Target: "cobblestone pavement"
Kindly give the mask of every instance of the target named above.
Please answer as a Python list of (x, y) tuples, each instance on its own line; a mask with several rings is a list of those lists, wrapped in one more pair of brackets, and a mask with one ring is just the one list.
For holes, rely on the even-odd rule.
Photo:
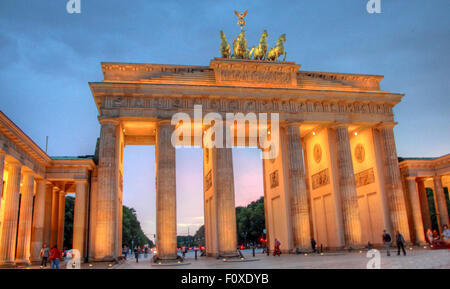
[[(140, 259), (138, 264), (134, 259), (129, 259), (124, 263), (113, 267), (116, 269), (150, 269), (154, 268), (175, 269), (279, 269), (324, 269), (328, 268), (333, 269), (366, 269), (368, 261), (372, 258), (366, 257), (368, 251), (348, 253), (326, 253), (323, 255), (316, 254), (300, 255), (282, 255), (281, 257), (267, 256), (258, 252), (256, 255), (257, 260), (254, 259), (250, 251), (244, 251), (247, 261), (243, 262), (227, 262), (209, 257), (200, 257), (196, 261), (193, 254), (189, 253), (186, 258), (187, 265), (157, 266), (151, 264), (150, 257)], [(381, 255), (381, 260), (380, 265), (381, 269), (397, 269), (401, 268), (410, 269), (422, 269), (429, 268), (450, 269), (450, 250), (432, 250), (415, 248), (412, 250), (408, 250), (406, 256), (401, 255), (397, 257), (396, 252), (392, 249), (390, 257), (386, 256), (386, 251), (380, 251)]]

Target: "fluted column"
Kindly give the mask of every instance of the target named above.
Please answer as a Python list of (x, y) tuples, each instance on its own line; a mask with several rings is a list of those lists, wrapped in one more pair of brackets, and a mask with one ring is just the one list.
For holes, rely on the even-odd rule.
[(4, 174), (5, 158), (6, 154), (4, 153), (6, 152), (0, 151), (0, 208), (1, 208), (3, 192), (3, 180)]
[(425, 185), (423, 179), (418, 179), (417, 182), (419, 197), (421, 209), (422, 218), (422, 222), (424, 226), (424, 233), (426, 232), (428, 228), (431, 228), (431, 219), (429, 209), (428, 199), (427, 198)]
[(53, 188), (53, 184), (47, 184), (46, 187), (45, 195), (44, 214), (44, 222), (43, 239), (43, 243), (45, 243), (49, 248), (52, 244), (51, 243), (51, 232), (52, 212), (52, 208)]
[(53, 246), (57, 245), (58, 235), (58, 228), (59, 200), (59, 188), (55, 186), (55, 187), (52, 188), (52, 199), (51, 228), (51, 232), (50, 243), (49, 247), (53, 247)]
[(171, 260), (176, 259), (177, 255), (176, 218), (176, 155), (175, 148), (171, 143), (171, 137), (174, 129), (170, 122), (161, 122), (158, 126), (156, 136), (156, 146), (155, 150), (156, 166), (156, 242), (159, 258), (165, 260)]
[(232, 152), (232, 148), (215, 148), (215, 167), (216, 171), (215, 175), (216, 179), (215, 186), (216, 186), (215, 190), (217, 210), (217, 221), (218, 245), (219, 255), (224, 257), (237, 256), (237, 238), (235, 202)]
[(384, 159), (385, 185), (391, 220), (394, 232), (398, 231), (402, 233), (406, 241), (410, 241), (410, 235), (408, 223), (406, 207), (403, 192), (399, 167), (393, 131), (393, 125), (385, 125), (379, 128), (380, 134), (380, 141)]
[(289, 168), (289, 189), (291, 212), (292, 227), (293, 235), (294, 247), (303, 251), (311, 249), (310, 234), (310, 223), (308, 205), (308, 197), (305, 179), (304, 161), (303, 160), (301, 139), (299, 126), (297, 124), (287, 126), (288, 170)]
[(442, 184), (441, 177), (442, 176), (435, 176), (433, 179), (435, 192), (437, 207), (438, 205), (438, 214), (439, 214), (438, 218), (440, 226), (439, 225), (439, 229), (442, 233), (442, 227), (445, 225), (449, 225), (449, 220), (448, 209)]
[(117, 218), (119, 175), (118, 167), (119, 163), (119, 155), (118, 151), (119, 147), (120, 129), (119, 123), (114, 120), (101, 120), (101, 131), (99, 149), (98, 182), (96, 221), (94, 259), (97, 261), (110, 261), (116, 259), (117, 255), (116, 248), (117, 225), (118, 217)]
[(21, 165), (10, 163), (8, 166), (8, 180), (6, 184), (6, 189), (4, 199), (4, 212), (1, 236), (0, 239), (0, 265), (10, 265), (14, 264), (15, 258), (16, 239), (17, 231), (17, 224), (19, 209), (19, 198), (21, 175)]
[(80, 253), (80, 257), (83, 257), (84, 255), (86, 223), (86, 191), (87, 181), (77, 181), (76, 184), (76, 191), (74, 212), (73, 233), (73, 248), (78, 250)]
[(417, 187), (416, 177), (407, 177), (409, 197), (413, 216), (414, 224), (415, 241), (417, 244), (421, 244), (425, 243), (425, 239), (424, 228), (422, 219), (422, 215), (420, 202), (419, 193)]
[(58, 213), (57, 234), (57, 245), (59, 249), (63, 249), (64, 235), (64, 231), (65, 211), (65, 198), (66, 192), (62, 190), (61, 189), (58, 193)]
[(40, 257), (39, 254), (43, 244), (44, 232), (45, 208), (45, 202), (47, 186), (46, 184), (46, 180), (41, 179), (36, 181), (36, 192), (34, 204), (33, 223), (32, 228), (31, 251), (31, 261), (34, 262), (39, 261)]
[(344, 125), (335, 127), (337, 148), (337, 158), (339, 182), (339, 188), (342, 205), (342, 213), (343, 217), (345, 241), (346, 247), (353, 247), (361, 244), (362, 240), (360, 219), (355, 181), (351, 151), (347, 126)]
[(20, 205), (19, 223), (18, 232), (17, 246), (16, 251), (16, 264), (27, 264), (31, 261), (29, 260), (30, 252), (31, 238), (32, 220), (33, 204), (34, 182), (34, 175), (30, 172), (25, 172), (23, 178), (21, 189), (21, 196), (22, 194)]

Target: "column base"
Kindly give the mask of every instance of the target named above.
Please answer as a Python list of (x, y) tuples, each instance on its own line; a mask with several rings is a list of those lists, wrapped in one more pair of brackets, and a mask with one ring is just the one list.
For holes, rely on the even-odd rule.
[(16, 266), (22, 266), (31, 265), (31, 262), (28, 260), (23, 259), (21, 260), (16, 260), (15, 263)]
[(118, 263), (118, 258), (116, 257), (110, 256), (107, 256), (103, 257), (95, 257), (91, 259), (93, 263), (94, 262), (113, 262)]
[(0, 262), (0, 268), (8, 268), (13, 267), (15, 266), (15, 262), (11, 261), (2, 261), (4, 262)]
[(223, 252), (219, 252), (218, 257), (221, 258), (239, 258), (243, 257), (240, 252), (236, 250), (237, 251)]

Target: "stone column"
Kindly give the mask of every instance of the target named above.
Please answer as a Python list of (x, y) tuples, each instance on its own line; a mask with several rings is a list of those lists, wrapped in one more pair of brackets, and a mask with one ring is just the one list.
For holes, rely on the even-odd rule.
[[(234, 257), (238, 256), (237, 247), (237, 239), (236, 216), (235, 205), (234, 184), (232, 148), (226, 148), (229, 131), (224, 123), (216, 129), (223, 129), (223, 139), (222, 148), (218, 147), (212, 148), (213, 169), (214, 171), (213, 178), (215, 178), (214, 186), (214, 190), (216, 206), (216, 213), (218, 249), (219, 256), (224, 257)], [(217, 142), (216, 147), (221, 145)]]
[(31, 261), (36, 262), (40, 260), (39, 254), (43, 244), (44, 232), (45, 210), (45, 202), (47, 186), (46, 184), (46, 180), (41, 179), (36, 181), (36, 192), (34, 204), (34, 209), (32, 230), (31, 251)]
[(51, 245), (51, 232), (52, 212), (53, 184), (47, 184), (46, 187), (45, 195), (44, 214), (44, 226), (43, 239), (43, 243), (45, 243), (49, 248)]
[(4, 211), (2, 229), (0, 240), (0, 265), (10, 265), (14, 264), (15, 258), (16, 239), (19, 208), (19, 198), (21, 175), (21, 164), (9, 163), (8, 166), (8, 181), (7, 181), (4, 199)]
[(215, 177), (216, 177), (215, 188), (217, 212), (217, 221), (218, 245), (219, 255), (223, 257), (232, 257), (237, 256), (237, 241), (236, 216), (235, 205), (234, 182), (232, 152), (232, 148), (217, 148), (215, 151), (215, 166), (216, 170)]
[(0, 152), (0, 208), (1, 208), (3, 192), (3, 180), (4, 174), (5, 156), (6, 156), (5, 152), (1, 151)]
[(393, 230), (392, 234), (396, 234), (396, 231), (400, 231), (407, 242), (410, 241), (410, 235), (408, 223), (406, 206), (402, 186), (400, 172), (393, 131), (393, 124), (389, 125), (385, 125), (379, 128), (380, 134), (380, 141), (384, 159), (385, 184), (387, 197)]
[(156, 212), (156, 242), (159, 258), (165, 260), (171, 260), (176, 259), (177, 255), (176, 218), (176, 152), (174, 147), (171, 143), (171, 138), (174, 128), (169, 122), (160, 122), (157, 129), (155, 155), (156, 163)]
[(80, 256), (83, 260), (84, 253), (85, 243), (86, 219), (86, 197), (87, 191), (86, 189), (87, 181), (76, 181), (76, 187), (75, 206), (74, 211), (73, 234), (73, 248), (78, 250), (80, 252)]
[(311, 249), (310, 230), (310, 223), (308, 205), (308, 196), (305, 178), (304, 164), (303, 160), (301, 139), (299, 126), (296, 124), (287, 125), (287, 141), (288, 155), (287, 159), (289, 172), (288, 176), (289, 184), (288, 183), (291, 209), (291, 215), (294, 247), (302, 251), (306, 251)]
[(57, 245), (59, 249), (63, 249), (64, 233), (65, 210), (65, 198), (66, 192), (62, 190), (60, 190), (58, 194), (58, 213), (57, 234)]
[(439, 216), (437, 216), (437, 218), (439, 222), (439, 229), (442, 234), (442, 227), (445, 225), (449, 225), (449, 218), (447, 205), (441, 179), (441, 176), (435, 176), (433, 179), (434, 184), (434, 188), (437, 206), (438, 206), (438, 212)]
[(423, 224), (422, 220), (422, 216), (420, 202), (419, 193), (417, 188), (416, 177), (407, 177), (409, 197), (410, 200), (414, 223), (415, 242), (418, 244), (425, 244), (425, 237)]
[(344, 226), (345, 246), (348, 247), (354, 247), (362, 244), (362, 236), (358, 204), (352, 158), (348, 132), (348, 127), (345, 125), (335, 127), (336, 136), (337, 152), (338, 178), (339, 180), (339, 188), (342, 205), (342, 213)]
[(16, 253), (16, 264), (29, 264), (30, 260), (29, 261), (31, 238), (32, 220), (33, 204), (34, 182), (34, 176), (32, 172), (24, 172), (23, 179), (21, 189), (21, 195), (19, 220), (18, 235)]
[(57, 245), (58, 233), (58, 224), (59, 204), (59, 188), (55, 186), (55, 187), (52, 188), (52, 198), (51, 229), (51, 233), (50, 242), (49, 246), (50, 248), (56, 245)]
[(120, 128), (118, 120), (101, 120), (101, 131), (99, 149), (98, 182), (96, 222), (94, 260), (99, 261), (111, 261), (116, 259), (116, 241), (117, 232), (116, 232), (118, 216), (117, 217), (118, 184), (119, 176), (118, 167), (119, 163), (118, 154)]
[(428, 228), (431, 228), (431, 217), (429, 211), (429, 206), (427, 197), (426, 192), (425, 184), (423, 179), (418, 179), (417, 184), (420, 202), (422, 218), (423, 226), (424, 224), (424, 229), (423, 234), (424, 232), (424, 235)]

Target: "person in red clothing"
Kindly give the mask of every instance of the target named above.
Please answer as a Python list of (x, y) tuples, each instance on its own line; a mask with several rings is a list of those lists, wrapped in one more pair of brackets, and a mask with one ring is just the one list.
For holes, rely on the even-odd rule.
[(61, 256), (61, 251), (58, 249), (56, 245), (50, 250), (50, 254), (51, 268), (54, 269), (59, 269), (59, 263)]

